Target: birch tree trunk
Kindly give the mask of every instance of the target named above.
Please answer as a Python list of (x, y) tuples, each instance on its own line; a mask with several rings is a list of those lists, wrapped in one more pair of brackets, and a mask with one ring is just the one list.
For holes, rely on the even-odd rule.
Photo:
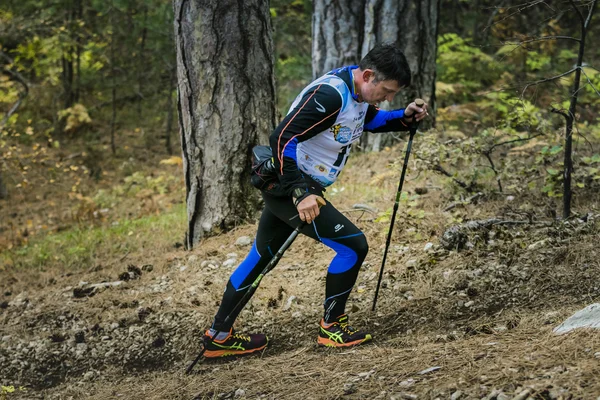
[(174, 25), (177, 51), (178, 109), (186, 192), (188, 226), (186, 234), (186, 247), (191, 248), (203, 237), (216, 229), (227, 230), (253, 215), (256, 208), (257, 192), (249, 184), (250, 149), (257, 143), (267, 143), (268, 136), (274, 128), (276, 120), (272, 32), (268, 0), (174, 0)]

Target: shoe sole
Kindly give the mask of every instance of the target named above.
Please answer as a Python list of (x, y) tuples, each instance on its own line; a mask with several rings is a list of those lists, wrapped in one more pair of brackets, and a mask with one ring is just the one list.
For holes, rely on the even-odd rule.
[(263, 345), (263, 346), (256, 348), (242, 351), (238, 350), (206, 350), (204, 354), (204, 358), (217, 358), (231, 356), (239, 356), (248, 355), (262, 350), (266, 348), (268, 344), (268, 342)]
[(330, 339), (319, 336), (317, 341), (318, 345), (326, 347), (339, 347), (339, 348), (356, 346), (370, 341), (372, 340), (371, 334), (367, 334), (364, 339), (354, 341), (345, 343), (340, 343), (333, 341)]

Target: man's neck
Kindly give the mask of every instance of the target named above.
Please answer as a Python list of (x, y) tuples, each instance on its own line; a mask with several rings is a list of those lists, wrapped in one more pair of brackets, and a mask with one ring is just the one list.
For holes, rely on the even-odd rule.
[(351, 71), (352, 75), (352, 77), (355, 93), (358, 97), (358, 101), (361, 102), (363, 101), (361, 93), (361, 83), (360, 79), (359, 79), (362, 73), (361, 69), (360, 68), (356, 68)]

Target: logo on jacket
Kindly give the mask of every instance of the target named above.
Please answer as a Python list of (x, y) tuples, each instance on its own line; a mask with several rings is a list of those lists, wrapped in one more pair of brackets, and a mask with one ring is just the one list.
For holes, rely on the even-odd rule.
[(316, 98), (314, 99), (315, 103), (319, 106), (316, 107), (317, 111), (324, 113), (326, 112), (326, 111), (325, 107), (318, 102)]
[(340, 143), (344, 144), (349, 142), (351, 139), (352, 135), (352, 131), (349, 127), (341, 126), (341, 124), (336, 124), (330, 128), (330, 130), (333, 134), (335, 140)]

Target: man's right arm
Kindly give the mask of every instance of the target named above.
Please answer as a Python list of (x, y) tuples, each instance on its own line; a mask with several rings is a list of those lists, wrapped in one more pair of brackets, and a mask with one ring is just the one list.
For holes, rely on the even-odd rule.
[(302, 173), (298, 167), (296, 156), (296, 148), (299, 143), (313, 137), (332, 126), (335, 122), (342, 106), (341, 94), (332, 85), (320, 84), (308, 90), (292, 111), (291, 110), (270, 136), (270, 144), (282, 187), (286, 194), (293, 196), (294, 189), (299, 188), (306, 194), (308, 190), (308, 185)]

